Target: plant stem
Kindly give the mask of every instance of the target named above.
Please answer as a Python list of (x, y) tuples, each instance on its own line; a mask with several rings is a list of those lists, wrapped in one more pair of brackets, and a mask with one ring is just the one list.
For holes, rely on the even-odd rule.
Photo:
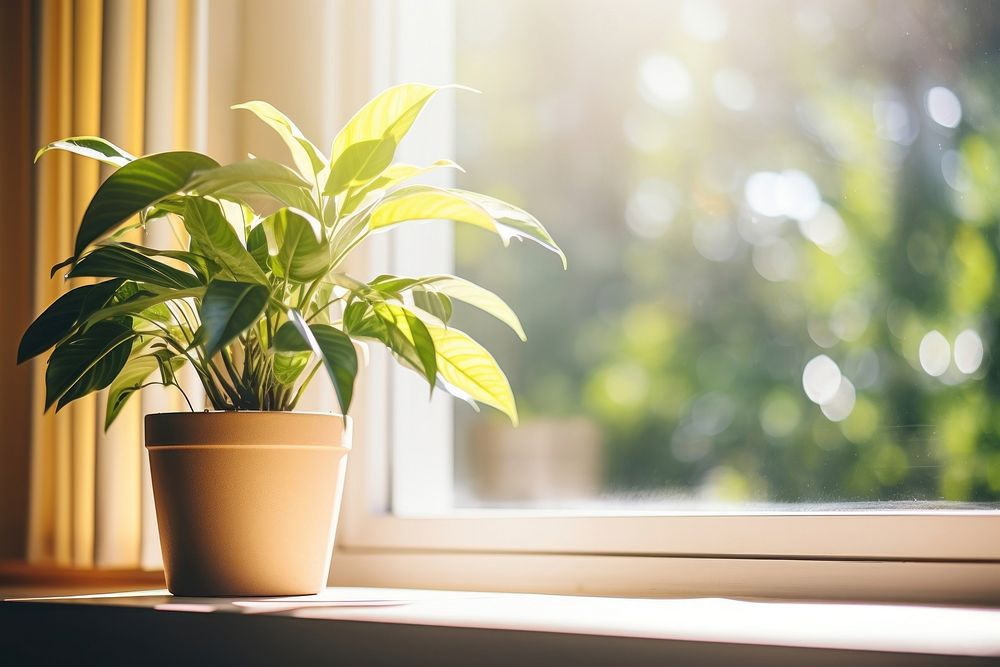
[(332, 299), (327, 302), (305, 319), (308, 323), (321, 314), (327, 309), (331, 306), (338, 301), (343, 300), (343, 296)]
[(231, 353), (228, 348), (223, 348), (220, 352), (225, 368), (229, 375), (235, 389), (242, 394), (246, 393), (247, 387), (243, 382), (242, 378), (236, 369)]
[(322, 363), (322, 361), (318, 361), (309, 372), (299, 387), (295, 395), (290, 404), (290, 409), (294, 409), (297, 405), (303, 394), (306, 388), (311, 382), (316, 372)]
[(320, 280), (314, 280), (310, 285), (299, 305), (299, 310), (305, 314), (309, 304), (312, 300), (320, 284)]
[(233, 403), (233, 408), (239, 408), (241, 404), (241, 398), (237, 390), (226, 382), (223, 374), (214, 361), (209, 359), (207, 362), (207, 367), (214, 372), (219, 385), (229, 396)]
[(190, 411), (195, 412), (192, 404), (188, 396), (181, 385), (177, 382), (173, 382), (172, 385), (176, 387), (181, 394), (187, 404)]

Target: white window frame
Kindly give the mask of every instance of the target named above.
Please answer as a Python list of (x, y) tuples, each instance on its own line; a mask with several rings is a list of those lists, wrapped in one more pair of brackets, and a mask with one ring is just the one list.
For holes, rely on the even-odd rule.
[[(420, 380), (375, 351), (361, 380), (355, 412), (355, 442), (331, 578), (332, 584), (401, 586), (624, 595), (716, 595), (911, 600), (943, 602), (997, 602), (1000, 598), (1000, 511), (833, 511), (729, 512), (573, 512), (452, 510), (452, 405), (440, 392), (429, 407)], [(370, 7), (372, 70), (369, 94), (399, 81), (451, 82), (453, 75), (454, 8), (450, 0), (377, 0)], [(369, 276), (365, 263), (376, 271), (406, 274), (447, 271), (453, 263), (451, 229), (445, 222), (401, 230), (371, 239), (354, 271)], [(404, 146), (406, 161), (424, 162), (449, 155), (454, 142), (452, 103), (444, 96), (436, 100)], [(392, 514), (390, 506), (411, 506), (419, 495), (420, 516)], [(406, 476), (391, 475), (389, 461), (406, 468)]]

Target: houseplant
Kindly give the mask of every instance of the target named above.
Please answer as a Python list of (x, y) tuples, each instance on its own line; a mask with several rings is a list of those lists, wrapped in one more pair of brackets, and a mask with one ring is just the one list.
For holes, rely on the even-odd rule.
[[(454, 276), (377, 276), (365, 281), (343, 273), (344, 260), (370, 235), (414, 220), (447, 219), (496, 232), (506, 245), (513, 238), (533, 240), (566, 259), (540, 223), (521, 209), (475, 192), (405, 183), (430, 169), (458, 167), (446, 159), (425, 167), (393, 163), (396, 147), (439, 87), (408, 83), (388, 89), (366, 104), (338, 134), (327, 157), (287, 118), (267, 103), (251, 102), (233, 107), (250, 111), (276, 131), (290, 151), (295, 168), (257, 157), (222, 166), (208, 156), (184, 150), (136, 157), (98, 137), (75, 137), (52, 143), (38, 152), (60, 149), (100, 160), (116, 168), (94, 195), (78, 228), (73, 255), (53, 268), (69, 278), (101, 279), (69, 290), (31, 323), (19, 347), (19, 363), (53, 348), (46, 367), (46, 408), (62, 406), (93, 391), (108, 388), (106, 428), (134, 393), (149, 383), (181, 388), (176, 372), (186, 364), (194, 368), (213, 410), (202, 412), (188, 399), (189, 412), (146, 416), (146, 432), (168, 585), (173, 593), (191, 595), (266, 595), (314, 593), (323, 586), (329, 564), (350, 437), (349, 417), (291, 412), (321, 366), (330, 377), (344, 416), (349, 411), (358, 364), (356, 344), (366, 341), (383, 344), (399, 362), (455, 396), (493, 406), (517, 421), (514, 399), (505, 376), (485, 348), (448, 323), (455, 299), (492, 313), (525, 339), (516, 315), (493, 293)], [(180, 221), (189, 239), (186, 250), (154, 249), (124, 240), (131, 229)]]

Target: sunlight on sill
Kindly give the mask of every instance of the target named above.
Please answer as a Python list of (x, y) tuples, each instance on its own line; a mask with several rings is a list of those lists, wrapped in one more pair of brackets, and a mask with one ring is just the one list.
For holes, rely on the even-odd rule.
[(905, 605), (762, 601), (715, 598), (663, 599), (598, 597), (344, 587), (328, 589), (316, 596), (260, 598), (173, 598), (164, 589), (107, 594), (21, 599), (13, 602), (43, 602), (148, 608), (160, 611), (190, 613), (268, 614), (318, 619), (558, 633), (707, 642), (956, 655), (1000, 656), (1000, 610), (991, 609)]

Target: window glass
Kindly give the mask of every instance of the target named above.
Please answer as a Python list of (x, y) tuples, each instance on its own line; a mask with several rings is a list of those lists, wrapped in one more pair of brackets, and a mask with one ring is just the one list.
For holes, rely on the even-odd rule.
[(536, 214), (567, 252), (570, 269), (529, 243), (503, 250), (496, 238), (476, 230), (456, 229), (456, 272), (503, 295), (521, 316), (529, 341), (522, 343), (500, 323), (456, 304), (456, 324), (496, 353), (518, 397), (522, 425), (514, 430), (498, 413), (455, 405), (455, 490), (459, 506), (616, 507), (686, 508), (789, 503), (856, 503), (991, 506), (1000, 499), (1000, 375), (991, 356), (1000, 322), (997, 283), (1000, 176), (1000, 8), (995, 3), (909, 0), (814, 2), (609, 2), (602, 0), (465, 0), (456, 3), (456, 80), (485, 92), (457, 96), (458, 185), (504, 198)]

